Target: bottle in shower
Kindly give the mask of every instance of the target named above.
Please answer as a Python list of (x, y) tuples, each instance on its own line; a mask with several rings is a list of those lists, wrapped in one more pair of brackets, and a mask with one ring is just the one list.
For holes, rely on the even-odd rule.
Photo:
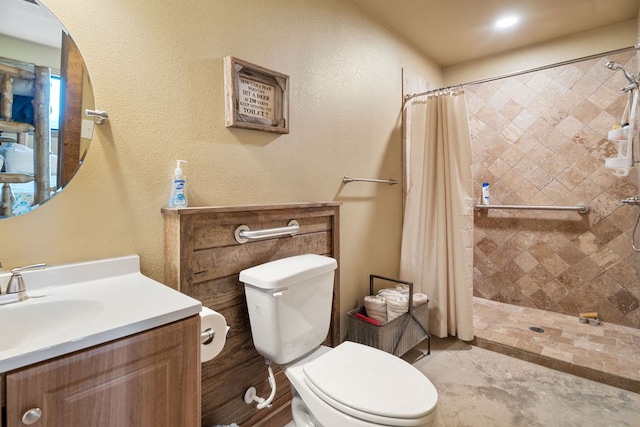
[(483, 182), (482, 187), (482, 204), (484, 205), (488, 205), (490, 204), (489, 193), (489, 183), (487, 182)]
[(188, 206), (187, 192), (186, 181), (186, 177), (183, 173), (181, 166), (181, 163), (188, 163), (184, 160), (176, 160), (176, 167), (173, 174), (171, 192), (168, 202), (168, 206), (171, 208), (183, 208)]

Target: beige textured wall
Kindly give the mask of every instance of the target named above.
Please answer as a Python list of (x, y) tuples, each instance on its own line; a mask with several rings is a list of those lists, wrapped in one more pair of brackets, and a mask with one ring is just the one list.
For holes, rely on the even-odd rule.
[[(204, 1), (112, 0), (107, 3), (90, 0), (44, 0), (66, 25), (84, 56), (93, 83), (97, 108), (109, 111), (109, 124), (98, 126), (87, 158), (78, 175), (60, 195), (28, 215), (0, 221), (1, 257), (7, 267), (39, 262), (58, 263), (104, 258), (134, 253), (140, 254), (144, 274), (163, 280), (163, 227), (160, 208), (166, 205), (175, 158), (185, 159), (191, 206), (259, 204), (307, 201), (342, 201), (342, 309), (344, 313), (368, 290), (368, 273), (397, 275), (401, 229), (401, 187), (361, 183), (342, 185), (343, 175), (400, 179), (401, 175), (401, 70), (403, 66), (437, 84), (441, 82), (439, 67), (433, 65), (349, 1), (337, 0), (308, 1), (302, 0), (214, 0)], [(290, 75), (290, 134), (282, 136), (224, 128), (222, 57), (229, 55)]]
[(28, 62), (33, 62), (41, 65), (50, 67), (55, 70), (59, 70), (60, 66), (60, 49), (55, 48), (32, 43), (25, 42), (10, 38), (5, 37), (0, 35), (0, 56), (3, 57)]
[(446, 85), (454, 85), (512, 73), (548, 65), (610, 51), (630, 47), (637, 43), (638, 37), (638, 20), (630, 20), (624, 22), (542, 43), (532, 46), (445, 68), (443, 72)]

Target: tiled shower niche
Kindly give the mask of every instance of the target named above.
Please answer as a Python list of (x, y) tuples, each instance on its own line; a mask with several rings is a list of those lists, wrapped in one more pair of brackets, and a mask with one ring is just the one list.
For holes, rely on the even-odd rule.
[[(602, 321), (640, 328), (640, 256), (631, 248), (631, 238), (639, 207), (622, 205), (620, 199), (638, 195), (638, 166), (633, 167), (628, 177), (618, 178), (604, 166), (604, 159), (615, 155), (616, 147), (607, 140), (607, 134), (614, 124), (619, 124), (627, 101), (627, 94), (619, 90), (629, 84), (622, 72), (609, 70), (603, 65), (608, 61), (618, 62), (634, 74), (638, 73), (636, 53), (631, 51), (466, 87), (466, 94), (474, 159), (474, 199), (480, 203), (482, 182), (490, 183), (490, 204), (539, 205), (589, 205), (588, 214), (564, 211), (475, 210), (474, 253), (474, 295), (492, 300), (578, 316), (582, 312), (598, 312)], [(640, 229), (637, 238), (640, 246)]]

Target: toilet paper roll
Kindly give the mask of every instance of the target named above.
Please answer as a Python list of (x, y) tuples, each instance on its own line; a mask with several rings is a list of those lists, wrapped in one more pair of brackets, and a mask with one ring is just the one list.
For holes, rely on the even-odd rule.
[[(201, 328), (203, 340), (201, 343), (201, 362), (205, 362), (211, 360), (221, 352), (225, 344), (227, 335), (229, 328), (223, 315), (207, 307), (203, 306), (200, 313), (201, 323)], [(212, 332), (213, 336), (206, 336), (208, 332)]]

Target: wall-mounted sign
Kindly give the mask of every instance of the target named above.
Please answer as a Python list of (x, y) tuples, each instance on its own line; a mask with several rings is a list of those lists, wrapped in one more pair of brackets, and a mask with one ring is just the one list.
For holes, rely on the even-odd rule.
[(257, 130), (275, 133), (289, 133), (288, 105), (289, 101), (289, 76), (237, 59), (228, 55), (224, 60), (225, 112), (225, 123), (227, 127), (233, 127)]

